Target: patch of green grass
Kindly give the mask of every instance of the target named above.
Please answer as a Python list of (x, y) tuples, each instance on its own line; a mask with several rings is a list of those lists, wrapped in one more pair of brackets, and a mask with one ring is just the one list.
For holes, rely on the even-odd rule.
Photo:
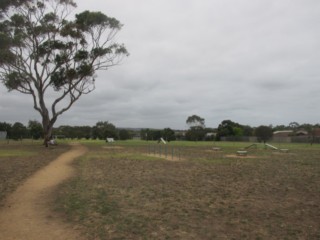
[(0, 149), (0, 157), (4, 157), (2, 158), (9, 157), (27, 157), (36, 155), (36, 152), (20, 150), (4, 150)]

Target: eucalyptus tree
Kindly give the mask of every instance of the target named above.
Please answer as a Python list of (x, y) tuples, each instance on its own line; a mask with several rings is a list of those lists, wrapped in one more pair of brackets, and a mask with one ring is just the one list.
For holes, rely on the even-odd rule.
[(186, 138), (187, 140), (196, 141), (203, 140), (205, 136), (205, 119), (197, 115), (192, 115), (187, 118), (186, 122), (189, 127), (189, 129), (186, 134)]
[(189, 125), (190, 129), (192, 127), (199, 127), (204, 128), (205, 126), (205, 119), (200, 117), (201, 116), (195, 115), (191, 115), (193, 116), (189, 116), (186, 121), (187, 125)]
[(83, 95), (92, 92), (95, 88), (96, 70), (105, 70), (120, 63), (123, 58), (129, 54), (123, 44), (115, 43), (115, 37), (122, 25), (119, 21), (100, 12), (85, 11), (74, 15), (72, 13), (77, 4), (72, 0), (40, 0), (14, 1), (11, 5), (9, 1), (1, 7), (0, 38), (0, 79), (10, 92), (15, 90), (23, 94), (31, 95), (34, 109), (40, 113), (44, 132), (44, 141), (46, 145), (52, 133), (53, 127), (59, 116), (65, 112)]
[(96, 124), (92, 129), (92, 135), (95, 140), (95, 138), (102, 139), (111, 138), (118, 139), (118, 136), (117, 131), (115, 125), (112, 124), (107, 121), (100, 121), (96, 123)]

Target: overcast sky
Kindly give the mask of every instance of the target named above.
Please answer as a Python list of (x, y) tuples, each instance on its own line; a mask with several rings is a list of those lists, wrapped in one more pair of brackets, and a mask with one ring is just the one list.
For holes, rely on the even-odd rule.
[[(130, 54), (120, 65), (103, 72), (98, 72), (95, 91), (82, 97), (70, 110), (60, 117), (56, 125), (94, 125), (98, 121), (108, 121), (119, 127), (137, 127), (187, 129), (186, 122), (187, 117), (195, 114), (204, 118), (207, 127), (216, 127), (225, 119), (251, 126), (288, 124), (294, 121), (301, 123), (320, 123), (320, 0), (150, 0), (76, 0), (78, 7), (77, 11), (84, 10), (100, 11), (119, 20), (124, 26), (117, 36), (118, 42), (125, 44)], [(29, 120), (35, 119), (40, 121), (40, 117), (33, 107), (30, 96), (6, 91), (5, 87), (0, 85), (0, 120), (13, 123), (19, 121), (26, 124)]]

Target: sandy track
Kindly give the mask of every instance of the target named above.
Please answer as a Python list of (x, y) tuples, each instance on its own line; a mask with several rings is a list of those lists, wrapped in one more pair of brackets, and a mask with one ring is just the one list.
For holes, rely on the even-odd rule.
[(70, 177), (74, 171), (70, 164), (75, 158), (84, 154), (88, 150), (83, 146), (74, 144), (72, 149), (66, 153), (63, 154), (47, 166), (37, 172), (29, 178), (12, 194), (7, 198), (2, 209), (0, 209), (0, 240), (48, 240), (81, 239), (78, 232), (69, 225), (65, 223), (55, 216), (50, 210), (49, 204), (51, 204), (50, 194), (58, 184)]

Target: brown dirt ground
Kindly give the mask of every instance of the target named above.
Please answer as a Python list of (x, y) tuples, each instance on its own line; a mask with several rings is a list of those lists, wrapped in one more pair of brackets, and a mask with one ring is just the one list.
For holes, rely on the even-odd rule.
[(63, 154), (47, 166), (43, 168), (30, 177), (10, 195), (4, 200), (4, 207), (1, 208), (0, 217), (0, 225), (1, 239), (9, 240), (18, 239), (33, 240), (52, 239), (81, 239), (77, 231), (70, 225), (59, 220), (57, 216), (54, 215), (48, 206), (52, 203), (52, 199), (48, 197), (58, 184), (70, 177), (73, 173), (73, 169), (69, 164), (75, 159), (83, 154), (88, 150), (84, 147), (79, 145), (74, 145), (71, 150)]
[[(256, 152), (257, 160), (224, 158), (220, 161), (220, 155), (210, 163), (210, 158), (206, 161), (189, 161), (190, 157), (185, 154), (185, 161), (164, 161), (160, 159), (152, 161), (146, 161), (136, 158), (137, 154), (122, 155), (123, 150), (119, 151), (93, 148), (86, 158), (76, 162), (78, 176), (70, 184), (66, 184), (57, 194), (62, 201), (61, 206), (64, 212), (69, 212), (71, 222), (85, 226), (88, 239), (181, 239), (185, 240), (234, 239), (319, 239), (320, 210), (319, 203), (319, 166), (316, 160), (320, 151), (310, 152), (302, 152), (297, 156), (285, 154), (268, 157), (267, 153)], [(78, 209), (74, 210), (74, 196), (83, 204)], [(188, 153), (200, 154), (204, 152), (191, 149)]]

